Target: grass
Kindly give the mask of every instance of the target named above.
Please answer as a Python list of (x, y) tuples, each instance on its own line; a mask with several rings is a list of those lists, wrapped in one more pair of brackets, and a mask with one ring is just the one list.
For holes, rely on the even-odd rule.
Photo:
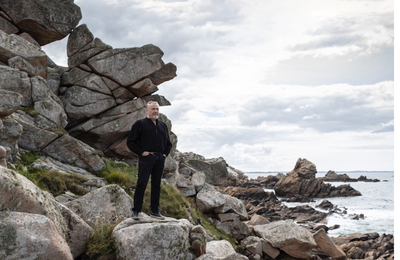
[[(87, 179), (75, 174), (61, 174), (57, 172), (47, 171), (43, 169), (30, 166), (39, 158), (38, 153), (32, 151), (21, 155), (21, 161), (16, 164), (18, 172), (25, 176), (42, 189), (51, 192), (55, 197), (66, 192), (68, 190), (78, 195), (83, 195), (88, 192), (78, 185)], [(192, 219), (195, 223), (200, 222), (204, 228), (210, 231), (215, 237), (224, 239), (230, 242), (234, 248), (236, 248), (235, 239), (230, 237), (223, 231), (215, 227), (213, 223), (209, 220), (207, 215), (203, 214), (198, 208), (194, 197), (184, 197), (174, 188), (167, 184), (161, 184), (160, 206), (160, 210), (163, 215), (178, 219), (184, 218), (188, 219)], [(106, 165), (105, 169), (98, 173), (98, 176), (104, 178), (108, 184), (116, 184), (122, 187), (132, 198), (134, 188), (137, 181), (137, 175), (138, 169), (123, 162), (111, 160), (107, 158), (103, 158)], [(87, 243), (87, 248), (86, 253), (79, 259), (96, 259), (102, 255), (115, 254), (116, 248), (113, 239), (111, 235), (114, 228), (121, 220), (112, 223), (102, 224), (95, 224), (94, 233)], [(143, 211), (150, 215), (150, 205), (151, 179), (146, 189), (143, 206), (144, 205)]]
[(31, 151), (21, 155), (21, 160), (16, 164), (16, 168), (18, 172), (26, 177), (30, 180), (37, 186), (43, 190), (50, 192), (55, 197), (59, 195), (64, 194), (66, 191), (70, 191), (77, 195), (84, 195), (89, 192), (78, 185), (87, 181), (88, 179), (76, 174), (63, 174), (58, 172), (52, 171), (48, 171), (44, 169), (36, 167), (31, 167), (32, 163), (36, 161), (39, 157), (38, 153)]
[(132, 190), (135, 185), (137, 181), (137, 172), (138, 172), (136, 167), (132, 167), (126, 163), (112, 160), (107, 158), (102, 158), (105, 162), (105, 167), (98, 175), (106, 180), (108, 184), (116, 184), (123, 188), (128, 195), (133, 196)]
[(87, 244), (87, 248), (85, 254), (81, 259), (97, 259), (103, 255), (115, 254), (116, 248), (114, 241), (111, 236), (114, 229), (117, 225), (117, 223), (111, 223), (109, 224), (104, 224), (95, 226), (93, 235), (89, 239)]

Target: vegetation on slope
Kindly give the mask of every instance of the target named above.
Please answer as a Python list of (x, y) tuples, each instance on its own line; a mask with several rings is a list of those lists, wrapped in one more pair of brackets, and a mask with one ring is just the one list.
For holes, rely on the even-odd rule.
[[(88, 179), (76, 174), (63, 174), (31, 166), (41, 156), (36, 152), (31, 151), (21, 155), (21, 160), (16, 165), (17, 171), (26, 177), (43, 190), (45, 190), (56, 196), (60, 195), (68, 191), (80, 196), (84, 195), (88, 192), (80, 186)], [(198, 210), (194, 197), (184, 197), (174, 188), (167, 184), (161, 184), (160, 210), (164, 215), (178, 219), (184, 218), (188, 219), (194, 224), (201, 223), (204, 228), (208, 230), (217, 238), (228, 240), (235, 248), (235, 239), (228, 236), (221, 230), (217, 229), (207, 216)], [(104, 178), (108, 184), (116, 184), (120, 186), (132, 197), (137, 179), (137, 168), (120, 161), (115, 161), (107, 158), (103, 158), (106, 164), (105, 169), (98, 173), (98, 176)], [(111, 223), (95, 225), (94, 233), (88, 242), (86, 254), (82, 255), (79, 259), (84, 260), (96, 259), (103, 255), (114, 254), (116, 249), (111, 234), (116, 225), (124, 219)], [(150, 214), (150, 199), (151, 185), (150, 181), (146, 190), (144, 201), (145, 208), (143, 209), (143, 213)]]

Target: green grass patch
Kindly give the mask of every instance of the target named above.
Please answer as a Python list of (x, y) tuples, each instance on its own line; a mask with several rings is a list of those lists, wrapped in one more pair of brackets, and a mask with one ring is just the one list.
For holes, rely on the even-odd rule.
[(105, 168), (100, 172), (99, 172), (98, 176), (104, 178), (108, 184), (116, 184), (123, 188), (128, 195), (133, 196), (132, 189), (135, 185), (137, 181), (137, 173), (138, 171), (136, 167), (133, 167), (124, 162), (114, 161), (110, 159), (104, 158), (105, 164)]
[(40, 156), (35, 152), (31, 151), (21, 155), (21, 160), (16, 164), (16, 168), (18, 172), (22, 175), (26, 177), (30, 180), (37, 186), (41, 189), (50, 192), (53, 196), (57, 196), (63, 194), (68, 190), (72, 192), (77, 195), (84, 195), (89, 192), (83, 188), (78, 185), (87, 181), (87, 178), (85, 178), (76, 174), (63, 174), (58, 172), (52, 171), (47, 171), (47, 170), (31, 166)]
[(109, 224), (103, 224), (95, 226), (93, 235), (89, 239), (87, 243), (87, 248), (85, 254), (86, 257), (82, 257), (82, 259), (97, 259), (103, 255), (114, 254), (116, 250), (115, 242), (112, 237), (112, 233), (114, 229), (117, 225), (117, 223), (111, 223)]

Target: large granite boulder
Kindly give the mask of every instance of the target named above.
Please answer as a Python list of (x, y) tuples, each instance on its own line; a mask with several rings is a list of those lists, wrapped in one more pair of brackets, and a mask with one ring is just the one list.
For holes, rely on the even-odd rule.
[(106, 223), (112, 223), (130, 217), (132, 214), (133, 199), (118, 185), (108, 185), (93, 191), (79, 198), (64, 204), (66, 206), (87, 222), (91, 227), (95, 227), (96, 223), (98, 225)]
[(262, 238), (269, 242), (273, 247), (281, 250), (293, 257), (303, 259), (311, 259), (311, 250), (317, 248), (317, 245), (313, 237), (312, 233), (305, 228), (299, 226), (292, 220), (282, 220), (273, 222), (263, 225), (257, 225), (253, 227), (254, 232), (257, 236)]
[(0, 216), (1, 221), (0, 228), (0, 259), (55, 259), (72, 260), (74, 259), (67, 243), (57, 231), (56, 224), (47, 217), (43, 215), (8, 211), (1, 211)]
[(58, 0), (46, 1), (26, 0), (22, 1), (8, 0), (1, 0), (0, 5), (1, 9), (7, 14), (13, 24), (18, 28), (20, 32), (26, 32), (42, 46), (55, 41), (60, 40), (67, 36), (76, 26), (82, 18), (81, 9), (72, 1)]
[(184, 219), (178, 220), (171, 218), (167, 218), (163, 220), (156, 220), (153, 218), (147, 216), (143, 216), (140, 220), (134, 220), (130, 218), (125, 220), (115, 227), (112, 236), (115, 240), (117, 248), (117, 258), (123, 260), (137, 260), (166, 259), (194, 259), (193, 254), (190, 250), (191, 246), (189, 242), (191, 230), (193, 226), (188, 220)]

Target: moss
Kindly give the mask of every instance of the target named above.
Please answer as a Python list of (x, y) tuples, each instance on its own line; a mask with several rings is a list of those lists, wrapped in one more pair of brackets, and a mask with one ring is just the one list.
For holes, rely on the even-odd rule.
[[(0, 242), (1, 240), (0, 247), (0, 252), (5, 252), (5, 256), (0, 254), (0, 259), (5, 259), (6, 256), (11, 254), (12, 250), (12, 248), (16, 246), (15, 245), (17, 238), (17, 232), (15, 228), (9, 225), (0, 224)], [(1, 214), (0, 217), (1, 219)]]
[(33, 117), (38, 115), (40, 113), (37, 111), (32, 107), (21, 107), (17, 110), (20, 110), (28, 114)]

